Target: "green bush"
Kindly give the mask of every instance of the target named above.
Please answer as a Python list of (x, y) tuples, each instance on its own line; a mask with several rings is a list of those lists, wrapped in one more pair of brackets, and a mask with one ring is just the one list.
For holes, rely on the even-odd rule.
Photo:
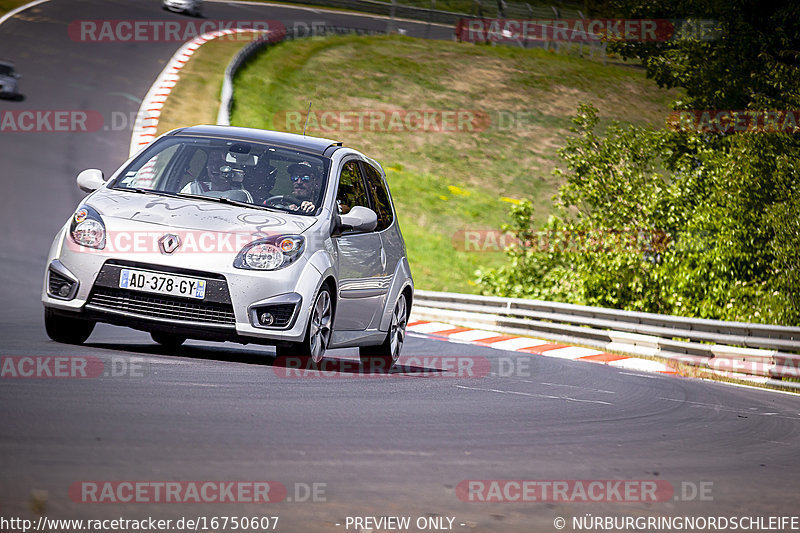
[(794, 162), (800, 157), (800, 144), (793, 135), (768, 133), (728, 135), (689, 133), (612, 124), (601, 138), (597, 133), (597, 110), (582, 104), (574, 121), (574, 134), (559, 153), (567, 169), (558, 172), (567, 181), (555, 199), (560, 213), (537, 231), (531, 225), (533, 211), (529, 201), (511, 208), (512, 223), (505, 228), (517, 238), (507, 250), (508, 265), (478, 273), (478, 282), (485, 294), (536, 298), (607, 307), (708, 318), (793, 324), (800, 322), (800, 289), (797, 252), (800, 248), (800, 177)]

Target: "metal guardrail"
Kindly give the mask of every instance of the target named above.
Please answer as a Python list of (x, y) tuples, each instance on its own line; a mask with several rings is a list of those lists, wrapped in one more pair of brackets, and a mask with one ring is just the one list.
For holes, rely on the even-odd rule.
[[(470, 13), (441, 10), (434, 7), (436, 3), (429, 0), (415, 3), (420, 4), (428, 4), (433, 7), (395, 2), (372, 0), (292, 0), (293, 3), (347, 9), (380, 15), (388, 17), (454, 25), (459, 19), (473, 17), (484, 17), (491, 18), (499, 15), (496, 1), (473, 2)], [(510, 2), (503, 1), (502, 18), (541, 19), (564, 18), (583, 18), (582, 13), (573, 7), (560, 5), (561, 7), (537, 5), (532, 6), (528, 3)]]
[(415, 294), (414, 313), (415, 318), (439, 320), (466, 326), (588, 345), (611, 351), (664, 358), (685, 364), (738, 374), (771, 378), (783, 386), (794, 386), (791, 382), (778, 381), (785, 377), (800, 378), (800, 328), (773, 325), (690, 318), (535, 300), (481, 296), (418, 290)]

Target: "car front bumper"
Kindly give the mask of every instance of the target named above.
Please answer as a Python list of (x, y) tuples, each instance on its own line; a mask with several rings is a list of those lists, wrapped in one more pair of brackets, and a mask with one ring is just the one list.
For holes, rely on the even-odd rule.
[[(55, 238), (49, 254), (42, 293), (42, 304), (62, 314), (80, 315), (87, 319), (127, 326), (147, 331), (167, 331), (193, 338), (274, 344), (285, 342), (298, 342), (303, 339), (313, 299), (322, 282), (322, 274), (305, 256), (284, 268), (272, 271), (245, 270), (232, 267), (236, 253), (181, 253), (180, 249), (172, 255), (157, 253), (124, 253), (113, 251), (81, 249), (70, 239), (66, 225)], [(203, 301), (119, 288), (119, 274), (124, 267), (202, 279), (208, 283)], [(263, 324), (259, 319), (266, 310), (272, 317)]]

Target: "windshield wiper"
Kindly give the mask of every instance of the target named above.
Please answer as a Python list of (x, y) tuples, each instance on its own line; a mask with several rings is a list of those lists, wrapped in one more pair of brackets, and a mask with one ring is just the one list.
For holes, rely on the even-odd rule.
[(165, 191), (161, 191), (149, 189), (145, 189), (136, 187), (114, 187), (113, 190), (125, 191), (134, 192), (142, 194), (150, 194), (162, 196), (173, 197), (177, 197), (176, 193), (173, 193)]
[(225, 197), (210, 196), (187, 193), (177, 193), (173, 195), (176, 197), (196, 198), (197, 199), (214, 201), (225, 204), (249, 208), (266, 209), (267, 207), (236, 200)]

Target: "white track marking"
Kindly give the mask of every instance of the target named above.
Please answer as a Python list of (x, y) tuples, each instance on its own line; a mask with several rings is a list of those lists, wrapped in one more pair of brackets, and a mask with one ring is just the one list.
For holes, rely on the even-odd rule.
[(574, 402), (585, 403), (591, 403), (605, 405), (613, 405), (612, 403), (598, 400), (589, 400), (573, 398), (566, 396), (556, 396), (543, 394), (529, 393), (514, 391), (508, 391), (496, 389), (486, 389), (456, 385), (456, 388), (479, 391), (522, 396), (538, 398), (552, 399), (556, 399)]

